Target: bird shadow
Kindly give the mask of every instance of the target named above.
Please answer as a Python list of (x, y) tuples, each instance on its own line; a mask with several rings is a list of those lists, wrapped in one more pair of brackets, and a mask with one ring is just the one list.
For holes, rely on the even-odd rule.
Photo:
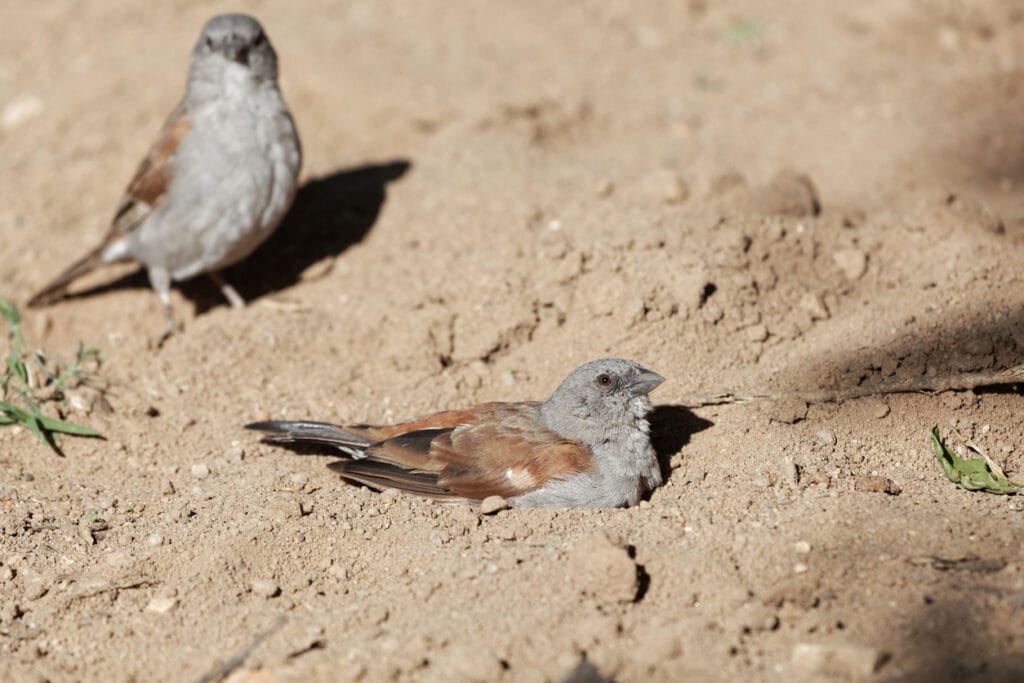
[(655, 450), (663, 475), (663, 479), (667, 481), (671, 473), (670, 461), (672, 456), (677, 453), (688, 443), (693, 435), (713, 426), (713, 422), (698, 416), (686, 407), (679, 405), (659, 405), (654, 407), (648, 418), (651, 430), (651, 443)]
[[(292, 207), (271, 237), (246, 259), (223, 272), (224, 279), (233, 285), (246, 300), (250, 301), (284, 289), (297, 283), (308, 268), (319, 261), (337, 256), (364, 238), (376, 222), (386, 200), (388, 185), (404, 176), (411, 166), (411, 161), (401, 159), (388, 162), (341, 170), (319, 178), (310, 179), (299, 189)], [(219, 291), (208, 278), (198, 277), (177, 285), (183, 295), (191, 301), (198, 315), (226, 302)], [(112, 281), (71, 294), (66, 298), (82, 298), (120, 289), (149, 288), (145, 270), (141, 268)]]

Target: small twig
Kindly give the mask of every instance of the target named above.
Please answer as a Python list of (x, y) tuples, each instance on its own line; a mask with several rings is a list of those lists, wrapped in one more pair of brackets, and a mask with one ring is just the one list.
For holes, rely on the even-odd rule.
[(113, 592), (118, 593), (121, 591), (159, 585), (160, 581), (144, 577), (143, 578), (133, 579), (117, 584), (106, 585), (71, 595), (65, 598), (63, 608), (66, 608), (76, 601), (93, 597)]
[(287, 617), (282, 614), (275, 618), (267, 628), (257, 634), (248, 644), (219, 666), (197, 679), (195, 683), (214, 683), (221, 680), (244, 663), (247, 658), (260, 644), (272, 635), (286, 622)]
[(881, 382), (867, 385), (805, 391), (776, 392), (772, 391), (726, 392), (714, 394), (685, 394), (678, 399), (683, 407), (696, 408), (717, 405), (740, 403), (757, 400), (773, 400), (798, 399), (808, 403), (836, 402), (869, 396), (900, 393), (959, 391), (969, 390), (981, 387), (1017, 384), (1024, 384), (1024, 363), (1002, 371), (991, 373), (966, 373), (937, 377), (919, 377)]

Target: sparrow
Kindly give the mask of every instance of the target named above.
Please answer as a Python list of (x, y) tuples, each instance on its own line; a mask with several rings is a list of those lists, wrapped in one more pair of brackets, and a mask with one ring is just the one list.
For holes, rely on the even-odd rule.
[(348, 458), (328, 465), (345, 479), (377, 490), (394, 489), (443, 501), (476, 503), (490, 496), (504, 497), (512, 507), (605, 508), (631, 506), (662, 482), (661, 469), (650, 440), (647, 416), (652, 407), (647, 394), (665, 380), (662, 376), (629, 359), (602, 359), (586, 363), (570, 373), (544, 402), (486, 403), (469, 408), (437, 413), (392, 426), (342, 426), (310, 421), (263, 421), (245, 426), (264, 433), (262, 441), (283, 444), (324, 444), (341, 450)]
[(169, 295), (170, 283), (206, 273), (234, 308), (244, 307), (245, 301), (217, 272), (245, 258), (272, 234), (294, 199), (302, 154), (294, 122), (279, 90), (277, 56), (258, 20), (244, 14), (223, 14), (207, 21), (193, 50), (185, 95), (166, 122), (131, 180), (103, 242), (31, 298), (29, 306), (47, 305), (63, 297), (72, 281), (102, 265), (122, 261), (138, 261), (146, 267), (151, 286), (160, 298), (169, 334), (175, 330)]

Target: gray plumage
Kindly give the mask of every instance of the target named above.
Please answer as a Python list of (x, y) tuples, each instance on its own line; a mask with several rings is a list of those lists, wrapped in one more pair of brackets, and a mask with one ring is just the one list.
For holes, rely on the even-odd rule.
[(266, 421), (246, 426), (264, 432), (266, 441), (287, 444), (310, 443), (331, 445), (350, 457), (330, 465), (346, 479), (378, 489), (393, 488), (445, 501), (478, 501), (495, 494), (520, 507), (584, 507), (597, 508), (631, 506), (662, 482), (660, 466), (650, 440), (647, 415), (652, 408), (647, 394), (664, 381), (661, 376), (627, 359), (603, 359), (584, 364), (572, 372), (544, 402), (489, 403), (465, 409), (445, 411), (391, 426), (358, 425), (341, 427), (319, 422)]
[(165, 124), (125, 194), (105, 242), (30, 300), (30, 305), (46, 304), (63, 296), (72, 280), (102, 264), (133, 260), (145, 264), (151, 284), (165, 308), (169, 330), (173, 328), (169, 302), (170, 283), (209, 273), (235, 308), (245, 303), (216, 273), (246, 257), (274, 231), (295, 197), (302, 152), (293, 122), (277, 86), (277, 56), (258, 21), (247, 15), (226, 13), (207, 22), (193, 50), (186, 94)]

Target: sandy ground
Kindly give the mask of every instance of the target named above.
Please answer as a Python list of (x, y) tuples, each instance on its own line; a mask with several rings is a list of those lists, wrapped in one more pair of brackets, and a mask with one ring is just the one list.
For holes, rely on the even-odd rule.
[[(1015, 0), (816, 2), (399, 2), (251, 2), (280, 53), (283, 88), (305, 143), (304, 187), (278, 235), (228, 276), (252, 305), (232, 311), (205, 280), (175, 290), (174, 308), (185, 329), (157, 352), (149, 342), (162, 328), (158, 301), (132, 267), (96, 273), (70, 301), (24, 314), (30, 342), (68, 358), (81, 340), (102, 349), (112, 411), (70, 415), (101, 430), (107, 440), (68, 440), (61, 458), (16, 428), (0, 429), (0, 680), (195, 681), (242, 653), (234, 681), (561, 681), (585, 656), (602, 678), (621, 681), (744, 680), (1012, 681), (1024, 677), (1022, 506), (1018, 499), (965, 492), (944, 479), (928, 446), (931, 425), (955, 426), (1013, 471), (1024, 469), (1022, 398), (1017, 390), (897, 395), (814, 405), (762, 402), (687, 410), (679, 405), (689, 392), (835, 387), (1016, 365), (1024, 354), (1024, 14)], [(189, 50), (205, 19), (238, 6), (222, 3), (89, 1), (0, 4), (0, 293), (19, 302), (100, 238), (134, 166), (181, 92)], [(266, 417), (382, 422), (479, 401), (544, 398), (576, 364), (609, 354), (637, 359), (669, 378), (654, 394), (656, 440), (669, 480), (637, 509), (602, 511), (503, 511), (493, 515), (347, 486), (326, 469), (330, 455), (304, 456), (259, 444), (240, 425)], [(893, 481), (890, 492), (872, 490), (870, 475)]]

